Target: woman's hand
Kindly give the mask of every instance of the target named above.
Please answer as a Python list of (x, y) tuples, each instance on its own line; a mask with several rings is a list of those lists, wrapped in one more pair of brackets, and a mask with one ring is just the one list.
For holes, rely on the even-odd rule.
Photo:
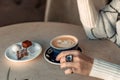
[[(68, 51), (64, 51), (59, 54), (56, 59), (58, 61), (60, 61), (60, 65), (61, 69), (65, 69), (64, 73), (65, 71), (65, 74), (77, 73), (78, 74), (85, 75), (89, 75), (90, 72), (92, 67), (93, 61), (94, 60), (90, 57), (89, 57), (77, 50), (70, 50)], [(66, 62), (66, 61), (65, 57), (68, 55), (73, 55), (73, 61), (71, 62)]]

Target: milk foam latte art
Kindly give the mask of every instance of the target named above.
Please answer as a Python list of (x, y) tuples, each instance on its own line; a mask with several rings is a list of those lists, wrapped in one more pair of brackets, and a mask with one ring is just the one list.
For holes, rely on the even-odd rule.
[(70, 35), (63, 35), (56, 37), (51, 41), (51, 45), (55, 48), (61, 49), (65, 49), (73, 47), (78, 43), (78, 39), (74, 36)]
[(68, 48), (73, 46), (74, 44), (75, 46), (75, 42), (74, 39), (67, 37), (63, 37), (53, 40), (53, 43), (52, 43), (55, 47), (60, 48)]

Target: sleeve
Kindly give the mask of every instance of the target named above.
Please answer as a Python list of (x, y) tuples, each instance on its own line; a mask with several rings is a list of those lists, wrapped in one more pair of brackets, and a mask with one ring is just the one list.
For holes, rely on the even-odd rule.
[(117, 20), (116, 26), (116, 30), (117, 34), (116, 35), (116, 39), (115, 43), (120, 47), (120, 19), (118, 22)]
[(91, 39), (95, 39), (96, 38), (92, 35), (91, 30), (91, 29), (95, 27), (97, 18), (98, 18), (98, 13), (95, 8), (92, 1), (90, 0), (77, 0), (79, 15), (80, 15), (80, 19), (82, 23), (82, 24), (87, 36)]
[(92, 69), (89, 75), (90, 76), (102, 79), (107, 80), (120, 80), (120, 65), (115, 64), (102, 60), (98, 59), (94, 59), (94, 61)]
[(117, 31), (118, 31), (116, 27), (117, 18), (119, 13), (120, 13), (120, 9), (119, 4), (120, 6), (120, 0), (114, 0), (109, 4), (107, 5), (102, 9), (98, 11), (96, 10), (94, 5), (92, 1), (90, 0), (77, 0), (78, 6), (78, 10), (80, 15), (80, 19), (83, 25), (83, 27), (85, 31), (87, 36), (91, 39), (108, 39), (113, 42), (117, 44), (118, 45), (120, 45), (120, 38), (119, 38), (120, 36)]
[(98, 19), (96, 23), (97, 24), (92, 30), (92, 32), (96, 38), (105, 38), (110, 40), (118, 45), (116, 41), (118, 40), (117, 37), (120, 36), (120, 35), (116, 34), (119, 33), (117, 31), (116, 24), (119, 12), (120, 12), (120, 7), (118, 7), (120, 4), (120, 0), (113, 0), (110, 4), (106, 5), (102, 10), (100, 10)]

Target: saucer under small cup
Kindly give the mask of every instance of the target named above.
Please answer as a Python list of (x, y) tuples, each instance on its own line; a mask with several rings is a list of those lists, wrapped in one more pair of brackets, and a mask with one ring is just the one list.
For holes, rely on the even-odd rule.
[(54, 56), (53, 52), (54, 53), (52, 48), (51, 47), (49, 48), (45, 51), (44, 56), (45, 60), (50, 63), (56, 65), (60, 65), (60, 62), (55, 60), (55, 56), (54, 58), (53, 54)]
[[(56, 65), (60, 65), (60, 62), (55, 60), (57, 58), (52, 55), (54, 55), (53, 48), (49, 47), (48, 50), (47, 48), (44, 54), (44, 59), (49, 63)], [(82, 50), (79, 46), (77, 49), (78, 50), (81, 52), (82, 52)]]

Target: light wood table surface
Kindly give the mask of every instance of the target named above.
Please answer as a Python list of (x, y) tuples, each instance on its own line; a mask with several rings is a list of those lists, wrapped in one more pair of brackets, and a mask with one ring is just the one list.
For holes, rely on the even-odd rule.
[[(0, 80), (101, 80), (99, 79), (86, 76), (76, 75), (78, 74), (65, 75), (58, 65), (54, 65), (49, 63), (45, 60), (43, 56), (46, 49), (49, 48), (50, 45), (49, 44), (50, 40), (56, 36), (60, 35), (64, 35), (67, 34), (76, 36), (79, 40), (79, 45), (82, 49), (85, 54), (90, 56), (92, 57), (99, 58), (115, 63), (120, 64), (120, 49), (113, 43), (107, 40), (89, 40), (86, 36), (84, 31), (82, 27), (70, 24), (61, 23), (47, 22), (27, 22), (29, 23), (24, 23), (11, 25), (3, 27), (0, 28)], [(24, 41), (25, 40), (30, 40), (39, 43), (42, 47), (42, 53), (35, 59), (31, 61), (18, 63), (16, 62), (12, 62), (6, 59), (4, 53), (6, 49), (7, 48), (11, 45), (18, 42)]]

